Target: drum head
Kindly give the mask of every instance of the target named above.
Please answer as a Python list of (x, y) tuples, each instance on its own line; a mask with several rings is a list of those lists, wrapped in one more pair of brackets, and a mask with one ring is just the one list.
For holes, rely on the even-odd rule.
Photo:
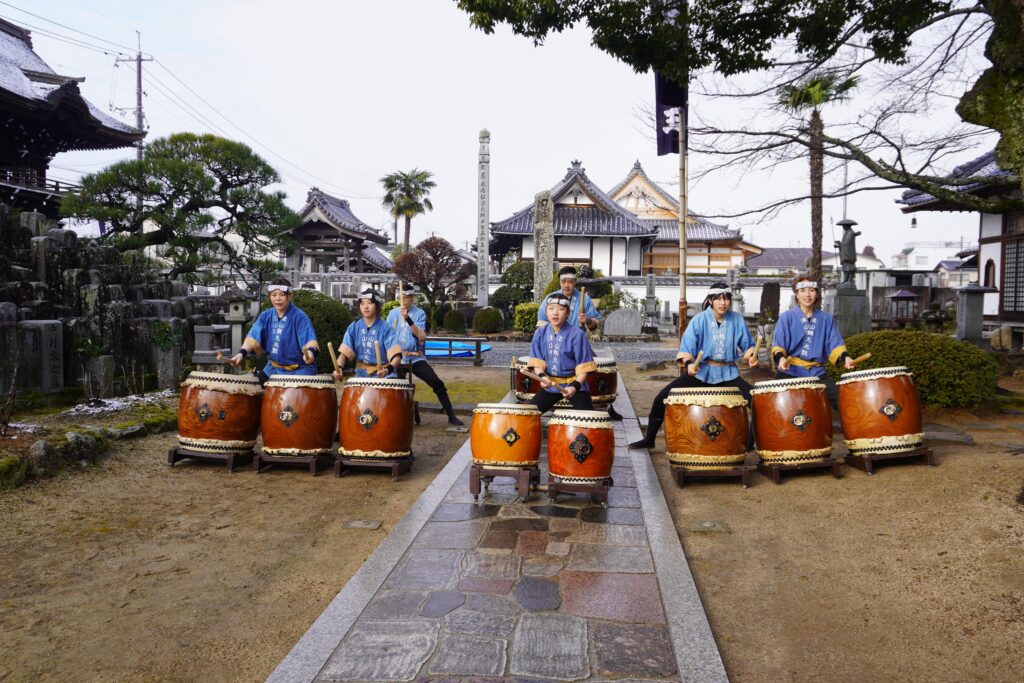
[(890, 367), (847, 372), (843, 374), (837, 385), (847, 384), (860, 381), (865, 381), (892, 377), (905, 376), (912, 377), (913, 373), (906, 366), (894, 366)]
[(303, 388), (326, 389), (335, 389), (335, 383), (333, 377), (327, 374), (322, 374), (318, 375), (273, 375), (264, 385), (265, 388), (273, 387), (284, 388)]
[(262, 388), (257, 378), (253, 375), (248, 373), (238, 375), (193, 371), (186, 380), (182, 383), (182, 387), (192, 387), (216, 391), (220, 391), (231, 394), (238, 394), (257, 395), (262, 393)]
[(752, 395), (803, 389), (824, 390), (825, 386), (818, 378), (810, 377), (805, 378), (790, 378), (757, 382), (754, 386), (751, 392)]
[(548, 425), (562, 425), (591, 428), (604, 429), (613, 429), (613, 424), (607, 413), (602, 411), (594, 411), (569, 409), (567, 410), (555, 410)]
[(481, 403), (473, 410), (474, 414), (498, 414), (521, 415), (540, 415), (540, 411), (535, 405), (529, 404), (495, 403)]
[(697, 405), (708, 407), (713, 405), (736, 406), (746, 405), (747, 401), (740, 390), (735, 387), (719, 387), (709, 386), (704, 387), (676, 388), (672, 389), (669, 396), (664, 401), (666, 405)]
[(402, 390), (413, 391), (413, 386), (408, 380), (391, 378), (349, 378), (345, 384), (345, 388), (368, 387), (379, 389), (398, 390)]

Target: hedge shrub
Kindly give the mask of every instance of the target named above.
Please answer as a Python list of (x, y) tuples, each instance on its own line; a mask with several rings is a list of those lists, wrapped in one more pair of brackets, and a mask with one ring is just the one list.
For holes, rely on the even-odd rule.
[(479, 333), (495, 333), (501, 331), (504, 322), (501, 314), (496, 308), (490, 307), (485, 307), (478, 310), (474, 316), (472, 326), (474, 330)]
[[(310, 317), (321, 349), (317, 362), (317, 370), (320, 374), (333, 372), (333, 365), (327, 350), (327, 343), (332, 341), (336, 348), (340, 343), (346, 330), (354, 318), (349, 307), (336, 299), (312, 289), (293, 289), (293, 303)], [(270, 307), (269, 300), (263, 304), (263, 310)]]
[(507, 311), (512, 311), (517, 305), (532, 301), (532, 290), (526, 290), (511, 286), (503, 285), (496, 290), (490, 297), (490, 303), (494, 306), (505, 309)]
[[(858, 366), (860, 370), (904, 365), (911, 370), (923, 404), (938, 407), (974, 407), (980, 403), (994, 400), (996, 395), (997, 364), (993, 357), (970, 343), (960, 341), (946, 335), (915, 330), (886, 330), (855, 335), (846, 340), (848, 352), (854, 357), (870, 352), (872, 358)], [(835, 380), (842, 374), (831, 363), (828, 371)]]
[(392, 299), (384, 303), (381, 309), (381, 318), (386, 319), (391, 310), (399, 307), (400, 303), (399, 301)]
[(466, 319), (462, 312), (458, 310), (450, 310), (445, 314), (443, 328), (452, 332), (466, 332)]
[(537, 326), (537, 316), (539, 304), (533, 302), (520, 304), (515, 307), (513, 324), (514, 328), (527, 334), (532, 335)]
[(446, 328), (444, 321), (448, 313), (453, 310), (451, 304), (445, 302), (437, 305), (433, 311), (431, 311), (430, 320), (433, 327), (438, 328)]

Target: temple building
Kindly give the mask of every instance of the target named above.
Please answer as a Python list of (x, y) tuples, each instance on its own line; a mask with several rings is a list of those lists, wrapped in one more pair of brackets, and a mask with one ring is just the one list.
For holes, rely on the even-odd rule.
[[(679, 272), (679, 202), (647, 176), (638, 160), (624, 179), (607, 193), (612, 199), (656, 232), (656, 240), (643, 252), (641, 274), (671, 274)], [(743, 240), (741, 233), (688, 212), (687, 227), (687, 275), (724, 274), (728, 269), (743, 266), (747, 259), (761, 254), (763, 249)]]
[[(573, 161), (563, 178), (550, 189), (554, 210), (553, 220), (555, 243), (554, 259), (561, 265), (588, 265), (608, 276), (640, 275), (643, 268), (643, 254), (657, 237), (657, 227), (641, 220), (617, 203), (589, 179), (580, 161)], [(532, 260), (534, 256), (534, 204), (532, 203), (511, 216), (491, 224), (491, 254), (500, 262), (503, 256), (515, 249), (523, 260)]]
[(29, 31), (0, 18), (0, 202), (23, 210), (40, 212), (52, 218), (57, 218), (60, 197), (68, 188), (46, 177), (50, 163), (57, 153), (80, 150), (116, 149), (135, 145), (144, 138), (145, 133), (102, 112), (82, 96), (78, 86), (85, 78), (59, 75), (35, 53)]
[(388, 244), (387, 237), (355, 216), (348, 201), (328, 194), (314, 187), (309, 191), (306, 203), (299, 213), (302, 223), (290, 233), (297, 244), (296, 253), (285, 258), (285, 268), (308, 273), (325, 273), (331, 271), (358, 273), (389, 273), (393, 266), (392, 259), (379, 248)]

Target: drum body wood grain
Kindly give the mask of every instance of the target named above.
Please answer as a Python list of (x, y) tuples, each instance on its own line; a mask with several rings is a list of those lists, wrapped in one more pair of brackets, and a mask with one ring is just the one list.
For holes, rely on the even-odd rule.
[(548, 460), (550, 476), (557, 482), (573, 484), (603, 484), (610, 478), (614, 455), (614, 436), (613, 425), (607, 414), (601, 411), (569, 410), (556, 410), (548, 425)]
[(251, 374), (233, 375), (195, 371), (183, 382), (178, 411), (178, 440), (181, 447), (195, 451), (215, 453), (227, 453), (247, 451), (253, 448), (259, 435), (262, 389), (257, 378)]
[(912, 450), (924, 445), (922, 410), (918, 393), (909, 368), (897, 366), (845, 373), (837, 384), (839, 413), (846, 445), (853, 456), (868, 453), (893, 453)]
[(384, 460), (405, 459), (410, 457), (413, 432), (414, 404), (413, 399), (414, 389), (408, 380), (371, 378), (351, 378), (345, 385), (338, 414), (340, 441), (340, 454), (347, 458), (362, 458), (370, 460)]
[[(586, 382), (593, 404), (597, 408), (605, 408), (613, 403), (617, 396), (618, 373), (615, 359), (604, 357), (596, 357), (595, 362), (597, 370), (589, 373)], [(520, 403), (529, 403), (540, 388), (539, 382), (522, 374), (521, 370), (526, 368), (525, 361), (516, 361), (512, 366), (510, 375), (511, 389)], [(561, 399), (554, 408), (570, 408), (571, 404), (567, 399)]]
[(470, 433), (470, 438), (473, 462), (493, 468), (532, 468), (538, 464), (542, 437), (541, 430), (540, 412), (535, 406), (527, 404), (484, 403), (478, 405), (474, 412)]
[(830, 457), (832, 450), (832, 414), (825, 392), (825, 385), (815, 378), (796, 378), (757, 382), (751, 392), (757, 452), (765, 463), (791, 463), (812, 462)]
[(282, 456), (305, 456), (331, 454), (336, 429), (337, 393), (334, 381), (330, 375), (274, 375), (264, 385), (264, 394), (261, 429), (263, 438), (263, 454)]
[(674, 388), (665, 400), (665, 423), (667, 452), (670, 462), (685, 469), (705, 469), (728, 468), (743, 464), (746, 457), (749, 432), (748, 405), (739, 389), (734, 387), (701, 387), (697, 388)]

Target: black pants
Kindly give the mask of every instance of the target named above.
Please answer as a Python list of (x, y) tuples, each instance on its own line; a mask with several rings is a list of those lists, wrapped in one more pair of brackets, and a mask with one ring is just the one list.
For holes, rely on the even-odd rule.
[(427, 361), (412, 362), (409, 367), (412, 374), (425, 382), (436, 395), (443, 405), (448, 398), (446, 386)]
[(737, 387), (750, 405), (750, 399), (751, 385), (739, 377), (735, 379), (716, 384), (708, 384), (685, 373), (668, 384), (659, 392), (654, 401), (650, 413), (650, 419), (663, 421), (665, 413), (664, 401), (669, 395), (672, 388), (697, 388), (706, 386), (717, 387)]
[[(825, 385), (825, 390), (826, 396), (833, 410), (837, 410), (838, 393), (836, 384), (827, 373), (817, 378)], [(776, 370), (776, 379), (796, 379), (796, 376), (782, 371)], [(801, 379), (809, 379), (806, 376)]]
[[(552, 408), (562, 397), (561, 393), (556, 393), (540, 390), (535, 395), (531, 402), (533, 405), (537, 406), (542, 413), (546, 412)], [(589, 392), (585, 392), (577, 391), (573, 396), (568, 399), (574, 409), (583, 410), (593, 410), (593, 404)]]

